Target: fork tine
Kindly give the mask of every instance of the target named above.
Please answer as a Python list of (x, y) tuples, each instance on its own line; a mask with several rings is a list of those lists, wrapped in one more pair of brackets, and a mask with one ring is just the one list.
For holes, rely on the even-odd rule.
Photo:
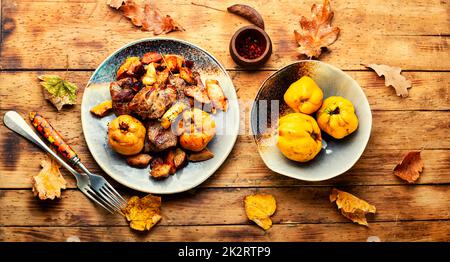
[(116, 202), (121, 208), (125, 206), (126, 203), (118, 198), (116, 194), (114, 194), (114, 193), (107, 185), (106, 183), (102, 188), (104, 190), (110, 194)]
[(94, 190), (90, 187), (89, 187), (85, 190), (87, 191), (99, 202), (103, 204), (104, 206), (108, 207), (108, 208), (111, 212), (112, 213), (116, 212), (116, 208), (108, 202), (108, 198), (105, 199), (105, 197), (100, 195)]
[(121, 200), (121, 203), (126, 204), (127, 202), (112, 186), (108, 183), (104, 184), (106, 185), (108, 189), (114, 193), (114, 194), (120, 198), (119, 200)]
[(126, 215), (123, 212), (123, 208), (125, 208), (126, 207), (122, 205), (117, 202), (118, 201), (114, 199), (115, 197), (116, 196), (111, 196), (111, 193), (107, 193), (109, 192), (104, 188), (106, 187), (103, 187), (99, 189), (100, 193), (105, 195), (110, 196), (109, 199), (109, 201), (112, 201), (114, 205), (115, 202), (116, 211), (124, 216)]
[(96, 190), (96, 191), (105, 203), (109, 206), (116, 212), (118, 212), (120, 209), (116, 203), (106, 194), (102, 191), (100, 190)]
[[(114, 212), (101, 203), (96, 199), (93, 195), (95, 195), (96, 194), (92, 192), (87, 190), (82, 190), (83, 193), (88, 197), (99, 205), (103, 207), (105, 209), (110, 213), (113, 214)], [(94, 194), (92, 195), (90, 194)]]
[(120, 206), (117, 202), (108, 192), (101, 187), (101, 188), (98, 189), (98, 193), (104, 198), (107, 200), (110, 205), (114, 206), (115, 210), (118, 211), (122, 208)]

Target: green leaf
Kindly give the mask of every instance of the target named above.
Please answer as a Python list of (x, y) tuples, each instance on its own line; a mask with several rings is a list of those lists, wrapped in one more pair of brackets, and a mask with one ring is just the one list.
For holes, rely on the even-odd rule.
[(37, 77), (41, 80), (40, 84), (44, 87), (45, 91), (45, 97), (53, 103), (58, 110), (60, 110), (64, 104), (75, 104), (77, 96), (76, 97), (78, 87), (74, 84), (61, 78), (60, 76), (56, 75), (42, 75)]

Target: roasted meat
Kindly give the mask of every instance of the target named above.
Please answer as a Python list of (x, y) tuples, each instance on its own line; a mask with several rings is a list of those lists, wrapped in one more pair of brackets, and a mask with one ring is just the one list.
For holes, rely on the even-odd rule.
[(208, 96), (207, 91), (202, 82), (200, 78), (200, 74), (194, 71), (193, 76), (195, 80), (195, 85), (192, 85), (188, 86), (183, 90), (185, 95), (193, 98), (197, 101), (201, 103), (206, 104), (210, 103), (210, 100)]
[(110, 93), (112, 101), (112, 106), (115, 114), (117, 115), (130, 114), (129, 103), (133, 98), (137, 92), (140, 88), (140, 82), (135, 81), (132, 77), (127, 77), (114, 82), (111, 82), (110, 87)]
[(151, 86), (147, 86), (137, 93), (129, 104), (129, 109), (137, 114), (144, 119), (157, 119), (161, 117), (165, 112), (173, 103), (177, 98), (177, 93), (173, 88), (169, 88), (161, 89)]
[(181, 75), (176, 74), (174, 75), (170, 75), (168, 79), (169, 80), (169, 84), (175, 87), (176, 89), (177, 90), (182, 92), (186, 87), (186, 82), (179, 76)]
[(164, 129), (158, 121), (150, 121), (147, 125), (147, 145), (145, 150), (151, 152), (160, 152), (168, 148), (175, 147), (177, 144), (177, 137), (175, 133), (173, 133), (171, 129)]
[(162, 55), (156, 52), (147, 52), (149, 53), (145, 53), (142, 58), (141, 61), (143, 64), (158, 63), (162, 60)]

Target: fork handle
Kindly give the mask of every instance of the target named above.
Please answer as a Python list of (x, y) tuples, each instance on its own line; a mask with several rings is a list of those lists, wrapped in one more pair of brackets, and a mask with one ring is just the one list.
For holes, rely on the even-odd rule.
[(72, 164), (75, 165), (80, 161), (75, 151), (66, 143), (62, 137), (52, 126), (43, 116), (35, 112), (30, 112), (29, 116), (32, 124), (38, 132), (42, 135), (53, 145), (54, 145), (58, 152), (66, 159)]
[(45, 143), (33, 130), (25, 121), (16, 111), (9, 111), (5, 113), (5, 114), (3, 119), (4, 123), (8, 128), (24, 137), (35, 144), (42, 149), (54, 157), (59, 163), (67, 169), (74, 175), (78, 175), (78, 172), (76, 171), (69, 165), (64, 161), (52, 150), (48, 147)]

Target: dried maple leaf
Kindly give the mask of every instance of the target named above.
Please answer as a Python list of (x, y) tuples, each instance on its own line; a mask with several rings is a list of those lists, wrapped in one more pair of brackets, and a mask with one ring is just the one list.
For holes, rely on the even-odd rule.
[(412, 87), (411, 81), (406, 79), (405, 77), (401, 75), (401, 68), (397, 67), (393, 67), (385, 65), (367, 64), (365, 67), (373, 69), (377, 74), (379, 76), (385, 76), (385, 86), (391, 86), (395, 89), (397, 96), (406, 97), (408, 96), (408, 89)]
[(119, 6), (119, 1), (108, 1), (108, 3), (111, 7), (115, 8), (119, 7), (122, 11), (125, 17), (129, 18), (134, 25), (138, 27), (145, 31), (153, 31), (154, 35), (165, 34), (174, 31), (184, 31), (184, 28), (174, 20), (168, 15), (163, 15), (153, 2), (149, 0), (125, 0), (124, 3)]
[(54, 75), (42, 75), (37, 77), (41, 80), (40, 84), (45, 88), (43, 90), (45, 99), (49, 100), (57, 109), (58, 111), (61, 110), (64, 105), (72, 105), (76, 103), (77, 91), (78, 87), (74, 84), (61, 78), (60, 76)]
[(149, 230), (162, 218), (160, 214), (161, 198), (150, 194), (140, 199), (139, 197), (135, 196), (132, 197), (128, 200), (127, 205), (123, 211), (125, 215), (127, 220), (130, 221), (130, 228), (141, 231)]
[(245, 197), (244, 202), (245, 210), (248, 218), (253, 221), (259, 226), (265, 230), (267, 230), (272, 226), (272, 222), (270, 218), (276, 210), (276, 200), (272, 195), (268, 194), (256, 194), (254, 195), (250, 195)]
[(110, 7), (117, 9), (119, 9), (122, 5), (125, 0), (108, 0), (107, 3)]
[(420, 151), (412, 151), (414, 152), (409, 152), (403, 159), (401, 163), (396, 165), (393, 171), (394, 175), (395, 175), (408, 182), (411, 183), (415, 182), (419, 177), (421, 172), (422, 172), (424, 165), (423, 161), (421, 158)]
[(295, 38), (299, 46), (298, 51), (302, 54), (304, 54), (309, 57), (319, 57), (321, 53), (322, 49), (334, 43), (337, 39), (340, 31), (340, 27), (332, 27), (331, 24), (334, 14), (331, 10), (331, 6), (329, 0), (324, 0), (323, 4), (319, 5), (314, 4), (311, 8), (311, 19), (309, 20), (303, 15), (300, 20), (301, 32), (294, 30)]
[(356, 223), (367, 226), (368, 224), (365, 215), (368, 213), (375, 213), (376, 211), (375, 206), (371, 205), (365, 201), (360, 199), (353, 195), (349, 193), (333, 188), (331, 193), (329, 197), (331, 202), (336, 202), (337, 206), (341, 211), (342, 215)]
[(32, 189), (35, 195), (39, 197), (42, 200), (49, 199), (60, 198), (61, 194), (61, 189), (66, 189), (66, 182), (59, 170), (59, 166), (55, 160), (47, 158), (43, 160), (42, 159), (41, 164), (42, 169), (37, 176), (32, 177)]

